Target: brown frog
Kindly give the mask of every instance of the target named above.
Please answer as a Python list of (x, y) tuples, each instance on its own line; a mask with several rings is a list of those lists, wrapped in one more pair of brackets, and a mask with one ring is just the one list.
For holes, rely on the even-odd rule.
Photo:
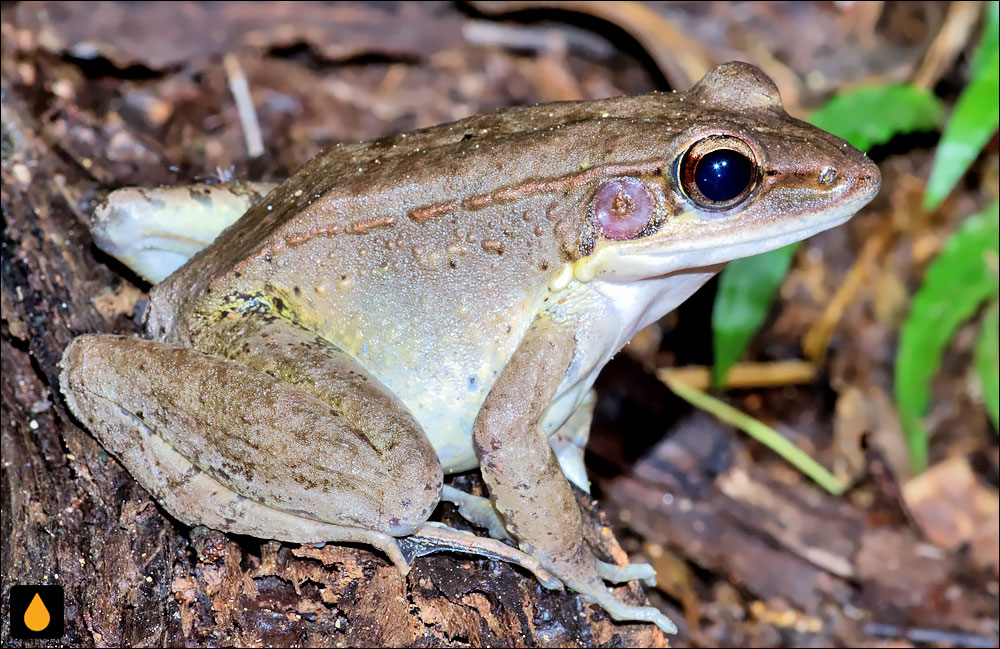
[[(720, 65), (688, 92), (510, 108), (403, 135), (327, 149), (266, 195), (215, 188), (121, 190), (96, 214), (95, 238), (152, 280), (145, 339), (106, 335), (81, 335), (65, 351), (60, 385), (73, 412), (169, 512), (186, 523), (288, 542), (363, 542), (379, 548), (405, 573), (413, 556), (441, 549), (474, 552), (523, 565), (549, 587), (569, 587), (619, 620), (643, 620), (672, 633), (674, 626), (658, 609), (623, 604), (604, 582), (653, 578), (649, 565), (614, 566), (599, 559), (583, 539), (581, 515), (569, 482), (588, 488), (582, 462), (592, 407), (591, 387), (601, 367), (640, 329), (668, 313), (732, 259), (772, 250), (844, 222), (873, 198), (881, 183), (878, 168), (848, 143), (785, 114), (775, 85), (751, 64)], [(441, 497), (456, 503), (464, 515), (496, 538), (474, 537), (427, 521)], [(442, 475), (480, 468), (490, 493), (487, 500), (442, 485)], [(190, 226), (207, 224), (207, 231), (190, 236)]]

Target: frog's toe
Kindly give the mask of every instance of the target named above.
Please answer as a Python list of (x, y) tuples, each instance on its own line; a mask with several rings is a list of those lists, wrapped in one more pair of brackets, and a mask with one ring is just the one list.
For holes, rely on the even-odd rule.
[(460, 515), (473, 524), (487, 530), (492, 538), (504, 541), (513, 541), (493, 507), (489, 499), (469, 494), (451, 486), (443, 485), (441, 495), (441, 499), (457, 506)]
[(405, 555), (397, 539), (383, 533), (366, 531), (367, 538), (363, 541), (382, 551), (396, 568), (402, 576), (408, 575), (411, 568), (412, 560)]
[(619, 600), (606, 588), (595, 588), (579, 594), (587, 601), (599, 605), (616, 621), (636, 621), (656, 624), (664, 633), (677, 634), (677, 627), (667, 616), (654, 607), (629, 605)]
[(636, 580), (641, 580), (648, 586), (656, 586), (655, 571), (651, 565), (646, 563), (633, 563), (622, 567), (602, 561), (597, 561), (598, 572), (602, 579), (615, 583), (621, 583)]
[[(585, 601), (600, 606), (616, 621), (633, 621), (654, 623), (666, 633), (672, 634), (678, 632), (675, 624), (659, 610), (653, 607), (630, 605), (617, 599), (602, 580), (611, 575), (620, 577), (632, 574), (631, 566), (621, 568), (596, 560), (592, 565), (597, 569), (591, 574), (581, 574), (579, 565), (575, 566), (563, 564), (570, 572), (563, 574), (555, 573), (561, 577), (568, 587), (577, 592)], [(637, 578), (643, 571), (642, 564), (635, 564)]]
[(495, 539), (479, 537), (469, 532), (459, 531), (440, 523), (428, 522), (410, 535), (397, 539), (404, 554), (411, 560), (416, 557), (443, 551), (473, 554), (517, 565), (531, 572), (545, 588), (552, 590), (563, 590), (563, 583), (545, 568), (538, 559), (520, 550)]

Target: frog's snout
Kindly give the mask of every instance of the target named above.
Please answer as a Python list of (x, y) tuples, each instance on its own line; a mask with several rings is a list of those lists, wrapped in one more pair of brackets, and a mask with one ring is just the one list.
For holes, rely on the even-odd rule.
[(863, 154), (857, 151), (855, 156), (846, 157), (839, 160), (839, 164), (833, 163), (813, 171), (817, 175), (813, 177), (814, 186), (822, 191), (831, 192), (846, 201), (855, 206), (855, 211), (872, 200), (879, 190), (881, 183), (881, 173), (877, 165)]
[(848, 191), (852, 199), (863, 205), (869, 203), (877, 194), (881, 185), (881, 173), (879, 167), (866, 156), (863, 156), (861, 161), (851, 171), (848, 180)]

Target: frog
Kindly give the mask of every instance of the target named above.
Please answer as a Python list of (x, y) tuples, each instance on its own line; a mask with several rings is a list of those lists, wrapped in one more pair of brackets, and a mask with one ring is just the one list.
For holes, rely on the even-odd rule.
[[(182, 523), (295, 544), (358, 543), (379, 549), (405, 576), (416, 557), (438, 551), (465, 552), (512, 563), (530, 572), (547, 588), (571, 589), (618, 621), (649, 622), (672, 634), (677, 628), (661, 610), (620, 601), (607, 583), (656, 580), (650, 565), (606, 562), (588, 542), (575, 488), (589, 489), (582, 461), (594, 407), (593, 385), (602, 367), (640, 330), (665, 316), (734, 259), (774, 250), (845, 222), (875, 196), (882, 180), (877, 165), (845, 141), (788, 115), (774, 83), (751, 63), (729, 62), (716, 67), (688, 91), (505, 108), (402, 135), (333, 145), (280, 184), (116, 190), (94, 214), (94, 240), (151, 281), (143, 337), (90, 333), (71, 340), (61, 361), (60, 387), (70, 411), (167, 511)], [(488, 535), (472, 534), (429, 520), (442, 499)], [(480, 497), (444, 483), (444, 475), (480, 470), (488, 495)]]

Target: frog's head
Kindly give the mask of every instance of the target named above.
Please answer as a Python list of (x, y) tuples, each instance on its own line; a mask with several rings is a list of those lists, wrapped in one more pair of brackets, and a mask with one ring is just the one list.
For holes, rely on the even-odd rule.
[(786, 114), (774, 83), (753, 65), (733, 62), (718, 66), (681, 98), (691, 123), (658, 146), (665, 149), (665, 167), (648, 176), (626, 176), (602, 179), (590, 199), (588, 221), (581, 239), (582, 256), (573, 267), (578, 279), (597, 277), (614, 282), (660, 276), (680, 270), (718, 266), (731, 260), (772, 250), (841, 224), (874, 198), (880, 186), (880, 170), (862, 153), (843, 140)]

